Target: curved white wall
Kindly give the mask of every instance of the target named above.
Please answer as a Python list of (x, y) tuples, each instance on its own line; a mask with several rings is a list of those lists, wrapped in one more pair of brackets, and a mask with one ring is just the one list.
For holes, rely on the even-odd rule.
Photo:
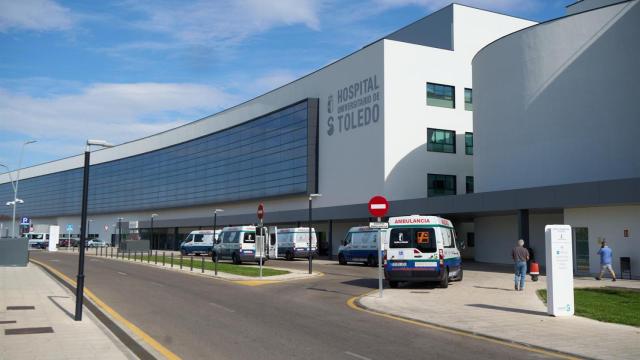
[(640, 177), (640, 106), (638, 102), (640, 91), (639, 59), (640, 55), (640, 4), (636, 0), (581, 13), (531, 27), (498, 40), (481, 50), (473, 61), (474, 108), (474, 156), (475, 190), (479, 192), (625, 178)]

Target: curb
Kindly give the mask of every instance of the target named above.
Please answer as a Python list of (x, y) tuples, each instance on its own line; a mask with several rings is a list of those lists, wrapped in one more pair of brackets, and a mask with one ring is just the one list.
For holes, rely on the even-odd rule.
[[(126, 326), (120, 323), (106, 312), (89, 297), (84, 294), (83, 301), (83, 306), (87, 308), (98, 320), (136, 356), (140, 359), (147, 360), (159, 359), (158, 355), (163, 356), (154, 351), (150, 351), (144, 343), (138, 340), (131, 334), (127, 331)], [(65, 287), (75, 294), (76, 286), (60, 276), (57, 270), (37, 260), (29, 259), (30, 262), (38, 266)], [(181, 359), (170, 351), (167, 358), (176, 359)], [(85, 286), (85, 294), (90, 291)]]
[(374, 290), (351, 298), (347, 302), (347, 306), (355, 310), (366, 312), (375, 315), (437, 330), (444, 331), (450, 333), (487, 341), (515, 348), (563, 359), (572, 360), (582, 359), (591, 360), (597, 359), (575, 354), (561, 351), (536, 345), (511, 340), (453, 327), (411, 318), (373, 309), (362, 304), (360, 300), (364, 297), (379, 290)]

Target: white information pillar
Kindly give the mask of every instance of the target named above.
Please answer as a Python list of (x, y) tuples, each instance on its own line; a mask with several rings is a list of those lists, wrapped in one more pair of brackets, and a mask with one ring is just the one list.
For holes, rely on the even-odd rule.
[(49, 227), (49, 240), (48, 251), (57, 251), (57, 246), (59, 242), (60, 228), (60, 227), (56, 225), (53, 225)]
[(557, 316), (572, 316), (574, 312), (573, 270), (572, 231), (570, 225), (546, 225), (545, 230), (546, 264), (547, 284), (547, 310), (550, 315)]

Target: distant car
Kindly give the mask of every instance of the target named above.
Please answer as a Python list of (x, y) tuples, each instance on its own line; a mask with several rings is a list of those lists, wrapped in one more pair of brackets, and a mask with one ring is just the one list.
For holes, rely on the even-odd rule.
[(43, 241), (36, 244), (34, 247), (40, 249), (47, 249), (49, 245), (49, 241), (47, 240), (48, 241)]
[(90, 248), (97, 247), (108, 247), (107, 243), (101, 240), (97, 239), (92, 239), (87, 242), (87, 247), (92, 247)]

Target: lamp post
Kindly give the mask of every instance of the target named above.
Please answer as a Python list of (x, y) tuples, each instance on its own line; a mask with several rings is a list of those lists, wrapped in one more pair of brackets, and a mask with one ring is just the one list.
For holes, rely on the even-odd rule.
[(160, 215), (157, 215), (159, 214), (153, 213), (152, 215), (151, 213), (150, 226), (150, 245), (152, 250), (154, 247), (153, 242), (154, 238), (153, 234), (154, 235), (153, 231), (154, 229), (154, 218)]
[(308, 249), (309, 272), (309, 274), (312, 274), (312, 202), (313, 198), (319, 197), (323, 195), (316, 193), (313, 194), (310, 194), (308, 199), (309, 201), (309, 213), (308, 220), (309, 222), (308, 226), (309, 230)]
[[(84, 254), (86, 235), (86, 226), (81, 227), (79, 250), (79, 259), (76, 292), (76, 296), (75, 321), (82, 321), (82, 316), (83, 297), (84, 289)], [(90, 156), (90, 146), (112, 147), (113, 145), (103, 140), (87, 140), (84, 156), (83, 183), (83, 187), (81, 213), (81, 224), (87, 224), (87, 211), (89, 178)]]
[[(24, 151), (24, 147), (29, 144), (37, 142), (37, 140), (30, 140), (23, 142), (20, 153), (19, 158), (17, 173), (17, 177), (14, 183), (10, 170), (9, 173), (10, 178), (14, 192), (14, 199), (12, 202), (7, 203), (9, 206), (9, 203), (13, 206), (12, 219), (12, 237), (15, 238), (15, 228), (16, 206), (19, 203), (23, 203), (23, 201), (17, 198), (20, 175), (21, 165)], [(4, 167), (8, 169), (5, 165), (1, 165)]]
[[(215, 244), (217, 243), (216, 233), (217, 223), (217, 214), (218, 212), (222, 212), (225, 210), (221, 209), (215, 209), (214, 212), (214, 224), (213, 228), (214, 234), (213, 236), (214, 242), (212, 246), (212, 252), (213, 254)], [(213, 260), (214, 262), (214, 272), (217, 277), (217, 269), (218, 257), (217, 253), (216, 253)]]

